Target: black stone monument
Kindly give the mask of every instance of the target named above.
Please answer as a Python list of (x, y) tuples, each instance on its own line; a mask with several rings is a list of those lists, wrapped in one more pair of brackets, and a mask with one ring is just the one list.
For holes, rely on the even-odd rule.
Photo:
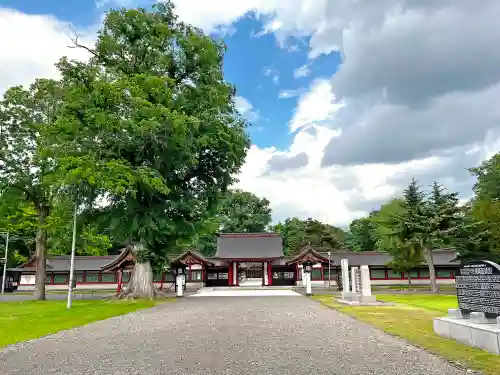
[(500, 315), (500, 266), (494, 262), (488, 261), (474, 261), (462, 265), (455, 276), (458, 304), (463, 313), (476, 312), (484, 312), (486, 316), (494, 318)]

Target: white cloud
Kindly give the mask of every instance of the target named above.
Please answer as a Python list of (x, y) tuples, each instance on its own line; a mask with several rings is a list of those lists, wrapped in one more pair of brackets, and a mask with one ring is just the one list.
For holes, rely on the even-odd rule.
[(267, 76), (271, 77), (272, 82), (277, 85), (278, 83), (279, 85), (280, 73), (277, 69), (271, 68), (267, 67), (269, 68), (265, 68), (263, 72), (265, 76)]
[[(238, 178), (237, 186), (269, 199), (275, 215), (274, 220), (282, 220), (288, 216), (313, 217), (325, 222), (340, 226), (347, 226), (353, 219), (368, 214), (369, 206), (353, 209), (352, 202), (359, 203), (360, 199), (369, 202), (385, 201), (401, 192), (402, 186), (391, 183), (391, 178), (399, 174), (410, 176), (416, 175), (440, 162), (440, 158), (429, 158), (396, 165), (368, 165), (352, 167), (335, 167), (321, 168), (320, 164), (322, 153), (322, 149), (331, 138), (339, 135), (327, 127), (317, 126), (313, 135), (304, 129), (297, 133), (291, 146), (285, 153), (274, 148), (260, 148), (254, 144), (250, 149), (245, 163)], [(274, 155), (291, 156), (303, 152), (309, 156), (309, 163), (305, 167), (268, 173), (268, 162)]]
[[(263, 35), (267, 33), (274, 33), (280, 46), (288, 49), (295, 45), (287, 42), (288, 38), (293, 37), (299, 38), (306, 37), (311, 37), (309, 44), (310, 50), (309, 54), (312, 59), (323, 53), (328, 53), (336, 49), (340, 49), (342, 42), (342, 33), (341, 29), (345, 24), (341, 17), (346, 13), (345, 9), (339, 16), (334, 15), (344, 5), (332, 6), (330, 0), (242, 0), (238, 1), (226, 0), (214, 0), (210, 2), (203, 0), (174, 0), (179, 15), (183, 20), (200, 28), (209, 33), (214, 31), (221, 25), (226, 25), (237, 21), (249, 13), (255, 14), (264, 20), (264, 28), (256, 35)], [(335, 19), (334, 28), (329, 19), (333, 15)], [(350, 5), (349, 9), (355, 7)]]
[(279, 98), (283, 99), (287, 99), (292, 98), (298, 96), (303, 93), (304, 93), (305, 90), (303, 89), (287, 89), (289, 90), (284, 90), (280, 91), (279, 96)]
[[(70, 37), (75, 29), (68, 23), (59, 20), (51, 16), (41, 15), (29, 15), (10, 9), (0, 8), (0, 50), (5, 52), (0, 55), (0, 95), (8, 88), (15, 85), (26, 85), (31, 83), (34, 79), (39, 77), (54, 78), (58, 77), (58, 72), (54, 65), (61, 57), (65, 55), (71, 58), (82, 59), (88, 58), (88, 52), (78, 49), (71, 49), (67, 47), (71, 44)], [(81, 39), (81, 43), (86, 43), (94, 34), (93, 29), (77, 31), (88, 36)]]
[(318, 79), (313, 81), (308, 92), (307, 92), (300, 97), (297, 108), (290, 122), (289, 126), (291, 132), (294, 132), (301, 128), (315, 125), (328, 123), (332, 126), (335, 113), (344, 105), (337, 101), (333, 92), (330, 80), (324, 79)]
[(296, 78), (305, 77), (309, 75), (310, 73), (310, 69), (307, 63), (304, 65), (294, 70), (294, 77)]
[(278, 0), (244, 0), (240, 1), (226, 0), (215, 0), (210, 2), (203, 0), (173, 0), (176, 7), (176, 12), (182, 20), (201, 28), (206, 32), (210, 33), (216, 30), (218, 26), (231, 24), (246, 15), (247, 13), (256, 11), (266, 13), (271, 12), (274, 7), (273, 5)]
[(247, 118), (248, 121), (253, 122), (258, 120), (260, 116), (258, 112), (252, 105), (248, 100), (243, 97), (237, 95), (234, 99), (236, 107), (236, 108), (243, 116)]

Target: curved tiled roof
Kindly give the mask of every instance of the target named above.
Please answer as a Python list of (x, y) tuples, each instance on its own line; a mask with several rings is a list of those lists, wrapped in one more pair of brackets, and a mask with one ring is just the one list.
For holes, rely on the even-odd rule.
[(276, 233), (225, 233), (219, 235), (217, 239), (217, 250), (215, 258), (226, 259), (253, 259), (278, 258), (283, 257), (283, 247), (281, 235)]
[[(75, 256), (75, 270), (78, 271), (82, 270), (95, 271), (99, 271), (107, 265), (115, 261), (121, 254), (116, 255), (96, 256)], [(71, 257), (68, 255), (48, 255), (46, 261), (46, 266), (48, 271), (69, 271), (70, 267)], [(16, 269), (25, 269), (34, 268), (36, 258), (34, 255), (25, 263)]]
[[(341, 259), (348, 259), (349, 265), (358, 266), (362, 265), (377, 266), (384, 266), (393, 259), (389, 253), (381, 252), (356, 252), (344, 250), (340, 250), (338, 251), (331, 251), (331, 261), (333, 264), (340, 265)], [(460, 265), (460, 260), (457, 259), (457, 253), (455, 249), (450, 248), (448, 249), (443, 249), (433, 250), (433, 256), (434, 264), (438, 266), (451, 265)], [(327, 252), (321, 252), (320, 254), (327, 258), (328, 258)]]

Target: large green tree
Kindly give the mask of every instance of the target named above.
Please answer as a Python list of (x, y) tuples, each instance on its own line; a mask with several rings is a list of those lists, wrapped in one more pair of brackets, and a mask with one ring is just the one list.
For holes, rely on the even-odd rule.
[(405, 272), (407, 276), (409, 286), (411, 287), (411, 271), (423, 262), (421, 249), (412, 241), (410, 227), (404, 223), (407, 215), (404, 199), (394, 199), (386, 204), (382, 205), (381, 209), (373, 217), (373, 237), (376, 241), (376, 247), (380, 249), (389, 252), (392, 256), (392, 260), (386, 265), (392, 268), (397, 272)]
[(407, 239), (409, 246), (417, 248), (426, 260), (429, 270), (429, 275), (432, 292), (437, 292), (437, 281), (432, 250), (436, 239), (435, 233), (433, 231), (434, 227), (434, 223), (438, 224), (440, 217), (434, 217), (435, 213), (433, 205), (429, 204), (425, 201), (425, 195), (415, 179), (413, 178), (409, 185), (403, 192), (403, 205), (405, 212), (400, 218), (400, 224), (405, 230)]
[(252, 193), (236, 189), (232, 189), (227, 191), (223, 198), (218, 205), (214, 215), (203, 220), (197, 227), (196, 234), (192, 240), (182, 245), (180, 249), (191, 248), (198, 249), (201, 253), (207, 256), (214, 256), (216, 249), (217, 237), (218, 233), (257, 233), (266, 231), (272, 220), (270, 202), (265, 198), (261, 198)]
[(217, 211), (217, 215), (220, 226), (220, 231), (226, 233), (256, 233), (265, 231), (272, 220), (270, 202), (265, 198), (261, 198), (252, 193), (236, 189), (227, 192)]
[(343, 247), (343, 242), (346, 236), (345, 232), (341, 229), (321, 222), (317, 220), (310, 218), (303, 220), (294, 217), (288, 218), (272, 227), (271, 230), (282, 234), (284, 244), (284, 254), (288, 256), (295, 255), (300, 251), (303, 246), (310, 244), (315, 248), (322, 251), (337, 250)]
[(423, 253), (428, 264), (431, 284), (431, 291), (435, 292), (438, 290), (433, 259), (433, 249), (446, 247), (454, 245), (460, 229), (463, 225), (463, 215), (462, 210), (459, 206), (458, 192), (449, 192), (435, 181), (431, 188), (431, 191), (426, 200), (411, 219), (413, 220), (414, 240), (422, 247)]
[[(489, 252), (496, 254), (500, 254), (500, 153), (497, 153), (477, 167), (473, 168), (469, 170), (477, 179), (476, 183), (473, 188), (475, 196), (471, 203), (469, 212), (470, 216), (478, 221), (477, 225), (487, 232), (487, 236), (483, 236), (483, 240), (487, 240), (488, 244), (482, 244), (477, 252), (484, 254), (487, 247)], [(491, 258), (490, 254), (487, 258)]]
[(349, 226), (349, 230), (346, 237), (345, 243), (346, 247), (353, 251), (377, 251), (376, 242), (373, 235), (374, 227), (373, 221), (373, 217), (364, 217), (362, 218), (353, 220)]
[(46, 257), (48, 236), (47, 221), (53, 208), (53, 201), (57, 194), (54, 186), (57, 164), (48, 154), (50, 143), (48, 135), (52, 126), (57, 120), (62, 100), (62, 92), (60, 84), (53, 80), (39, 79), (28, 88), (14, 87), (6, 91), (0, 104), (0, 186), (18, 190), (22, 193), (31, 206), (25, 208), (30, 211), (31, 207), (36, 220), (36, 236), (35, 240), (36, 258), (36, 274), (34, 295), (35, 299), (45, 299), (45, 285)]
[(27, 201), (24, 193), (20, 190), (9, 187), (4, 187), (0, 189), (0, 232), (4, 233), (0, 237), (0, 257), (4, 258), (6, 236), (8, 231), (9, 237), (9, 253), (8, 266), (15, 266), (27, 260), (33, 250), (37, 223), (36, 215), (31, 203)]
[(137, 9), (108, 11), (94, 48), (82, 47), (75, 37), (75, 47), (87, 49), (92, 56), (88, 63), (62, 60), (59, 64), (65, 88), (65, 102), (57, 125), (58, 141), (56, 150), (62, 167), (67, 171), (67, 185), (79, 181), (85, 185), (86, 204), (95, 204), (97, 199), (104, 197), (106, 202), (93, 215), (101, 228), (104, 222), (114, 243), (135, 244), (137, 261), (127, 291), (128, 295), (154, 297), (155, 293), (152, 282), (151, 261), (164, 259), (184, 239), (192, 238), (199, 222), (212, 215), (227, 188), (235, 181), (233, 177), (244, 161), (249, 142), (245, 129), (247, 124), (234, 106), (235, 89), (223, 77), (223, 60), (225, 46), (204, 35), (200, 30), (178, 21), (171, 3), (153, 5), (153, 10)]

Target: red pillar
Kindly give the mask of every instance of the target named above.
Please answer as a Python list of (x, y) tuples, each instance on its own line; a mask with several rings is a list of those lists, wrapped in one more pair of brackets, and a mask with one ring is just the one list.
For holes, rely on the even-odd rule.
[(228, 271), (228, 285), (231, 286), (232, 286), (232, 262), (229, 262)]
[(163, 289), (163, 285), (165, 280), (165, 273), (166, 272), (162, 271), (162, 275), (160, 283), (160, 288), (158, 289), (162, 290)]
[(267, 270), (264, 268), (264, 264), (266, 263), (262, 262), (262, 267), (263, 271), (262, 276), (262, 286), (265, 286), (265, 279), (264, 274)]
[(201, 279), (202, 283), (205, 283), (205, 265), (202, 265), (201, 276), (202, 274)]
[(268, 269), (268, 285), (271, 286), (272, 284), (272, 263), (270, 262), (267, 263)]
[(239, 273), (238, 275), (239, 264), (240, 263), (236, 262), (236, 286), (239, 286)]
[(116, 293), (119, 294), (121, 292), (122, 280), (122, 270), (121, 268), (118, 272), (118, 280)]
[(322, 262), (321, 264), (321, 278), (323, 282), (324, 280), (324, 266)]

